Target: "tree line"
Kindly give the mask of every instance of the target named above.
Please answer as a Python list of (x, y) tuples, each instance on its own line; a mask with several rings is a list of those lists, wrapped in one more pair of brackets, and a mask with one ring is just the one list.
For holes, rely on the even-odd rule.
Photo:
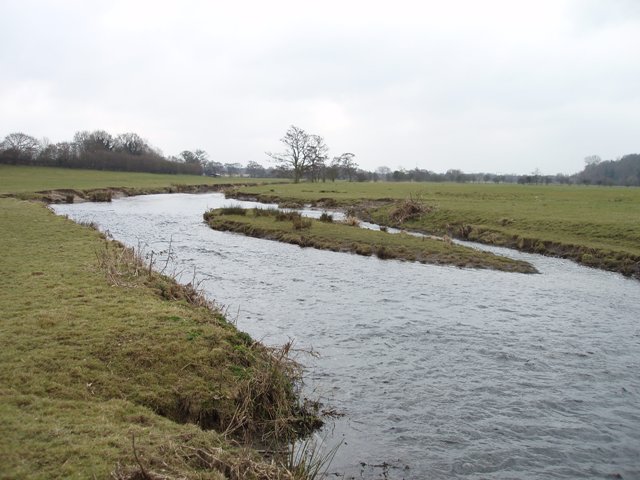
[(40, 140), (21, 132), (8, 134), (0, 144), (0, 163), (9, 164), (122, 171), (179, 174), (203, 174), (202, 164), (190, 157), (178, 159), (164, 157), (159, 150), (153, 147), (139, 135), (132, 132), (120, 134), (114, 136), (103, 130), (79, 131), (74, 134), (73, 140), (53, 143), (46, 139)]
[(257, 161), (251, 161), (245, 166), (239, 163), (224, 163), (211, 160), (206, 151), (199, 149), (182, 151), (179, 155), (166, 157), (139, 135), (132, 132), (114, 135), (102, 130), (76, 132), (71, 141), (52, 143), (46, 139), (39, 140), (21, 132), (8, 134), (0, 144), (0, 163), (120, 171), (219, 176), (243, 176), (255, 178), (291, 178), (295, 183), (304, 179), (311, 182), (344, 180), (361, 182), (380, 181), (507, 183), (532, 184), (579, 184), (640, 186), (640, 154), (628, 154), (616, 160), (603, 161), (596, 154), (585, 158), (585, 166), (582, 171), (572, 175), (561, 174), (544, 175), (537, 169), (530, 174), (466, 173), (458, 169), (450, 169), (443, 173), (418, 168), (407, 170), (402, 168), (392, 169), (383, 165), (372, 171), (360, 168), (355, 160), (355, 154), (347, 152), (330, 158), (328, 147), (322, 137), (292, 125), (281, 139), (283, 150), (279, 153), (266, 152), (272, 163), (266, 166)]
[(600, 157), (595, 155), (585, 158), (585, 168), (575, 176), (576, 183), (586, 184), (601, 185), (640, 186), (640, 154), (628, 154), (616, 160), (602, 161)]

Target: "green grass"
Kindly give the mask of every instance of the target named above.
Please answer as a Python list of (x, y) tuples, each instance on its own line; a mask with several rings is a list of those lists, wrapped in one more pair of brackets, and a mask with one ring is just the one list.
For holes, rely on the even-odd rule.
[(425, 183), (332, 183), (273, 185), (239, 188), (233, 196), (259, 196), (263, 201), (316, 203), (323, 206), (342, 206), (359, 205), (359, 215), (382, 224), (394, 224), (390, 214), (395, 207), (394, 203), (412, 196), (433, 209), (430, 214), (402, 223), (402, 227), (438, 234), (447, 233), (452, 236), (570, 258), (592, 266), (621, 272), (628, 275), (640, 276), (640, 189), (632, 187), (545, 186), (529, 185)]
[(536, 271), (529, 263), (513, 260), (473, 249), (452, 244), (446, 241), (427, 238), (420, 238), (406, 234), (394, 234), (364, 229), (344, 223), (333, 223), (301, 218), (295, 214), (285, 214), (279, 211), (254, 209), (246, 211), (245, 215), (238, 215), (233, 211), (227, 212), (222, 208), (205, 213), (205, 218), (210, 226), (217, 230), (238, 232), (251, 236), (281, 241), (307, 247), (376, 256), (383, 259), (398, 259), (426, 263), (478, 268), (489, 268), (498, 270), (531, 273)]
[[(254, 451), (234, 447), (220, 432), (233, 430), (238, 440), (270, 438), (284, 430), (285, 421), (300, 414), (290, 379), (297, 370), (236, 329), (192, 290), (148, 270), (135, 261), (131, 251), (104, 239), (98, 232), (55, 215), (39, 204), (5, 198), (0, 200), (0, 313), (0, 422), (3, 426), (0, 441), (1, 478), (109, 478), (141, 478), (135, 452), (146, 471), (175, 478), (274, 478), (287, 472), (261, 460)], [(132, 446), (132, 436), (136, 436), (136, 453)], [(242, 379), (236, 375), (239, 368), (245, 373)], [(266, 477), (258, 475), (262, 471), (272, 472)]]
[[(244, 183), (255, 180), (245, 178), (213, 177), (190, 175), (178, 175), (129, 172), (119, 172), (40, 167), (0, 165), (0, 194), (7, 194), (28, 193), (60, 189), (89, 190), (113, 187), (118, 188), (132, 188), (143, 190), (169, 187), (173, 185), (208, 185)], [(260, 182), (271, 181), (261, 179)]]

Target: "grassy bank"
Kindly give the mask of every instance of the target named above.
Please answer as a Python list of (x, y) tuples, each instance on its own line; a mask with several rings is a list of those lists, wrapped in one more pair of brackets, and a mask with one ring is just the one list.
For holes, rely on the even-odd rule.
[(286, 437), (314, 419), (304, 418), (292, 383), (299, 370), (280, 353), (271, 351), (237, 330), (191, 288), (178, 285), (170, 279), (149, 271), (131, 251), (106, 240), (96, 231), (52, 214), (42, 205), (6, 198), (0, 200), (0, 244), (3, 256), (0, 267), (0, 422), (4, 427), (0, 442), (0, 478), (294, 478), (286, 467), (264, 460), (253, 450), (241, 446), (249, 442), (263, 443)]
[[(586, 265), (613, 271), (640, 278), (640, 189), (619, 187), (551, 186), (524, 185), (396, 183), (317, 183), (319, 184), (277, 185), (238, 188), (232, 195), (238, 197), (257, 197), (262, 201), (290, 204), (309, 203), (325, 207), (356, 207), (358, 215), (378, 223), (471, 240), (554, 256), (569, 258)], [(394, 214), (403, 200), (412, 197), (427, 208), (428, 214), (405, 218)]]
[[(41, 199), (47, 201), (64, 201), (67, 195), (81, 199), (91, 199), (91, 193), (97, 190), (112, 190), (130, 195), (137, 194), (169, 192), (186, 192), (197, 191), (196, 185), (202, 189), (208, 186), (214, 188), (221, 185), (240, 184), (255, 181), (247, 178), (221, 177), (216, 178), (191, 175), (177, 175), (69, 169), (60, 168), (0, 165), (0, 196), (16, 196), (23, 199)], [(260, 179), (260, 184), (276, 181), (272, 179)]]
[(204, 218), (213, 229), (240, 233), (250, 236), (321, 249), (344, 252), (350, 252), (367, 256), (374, 255), (382, 259), (396, 259), (426, 263), (474, 268), (487, 268), (505, 271), (532, 273), (536, 271), (530, 264), (456, 245), (446, 241), (427, 238), (420, 238), (406, 234), (392, 234), (381, 231), (374, 231), (360, 228), (356, 225), (334, 222), (329, 217), (322, 221), (303, 218), (299, 214), (263, 209), (244, 210), (232, 208), (211, 210), (205, 213)]

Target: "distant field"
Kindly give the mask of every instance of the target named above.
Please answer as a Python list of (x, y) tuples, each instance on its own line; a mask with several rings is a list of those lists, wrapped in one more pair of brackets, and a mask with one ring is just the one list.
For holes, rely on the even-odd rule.
[[(79, 190), (114, 187), (151, 188), (167, 187), (175, 184), (192, 185), (239, 183), (255, 180), (244, 178), (220, 177), (216, 178), (202, 176), (141, 173), (135, 172), (119, 172), (40, 167), (0, 165), (0, 194), (7, 194), (31, 192), (59, 189), (74, 189)], [(261, 181), (262, 182), (274, 181), (270, 179)]]
[(259, 195), (263, 200), (315, 202), (328, 198), (343, 206), (361, 203), (361, 215), (381, 223), (394, 224), (389, 215), (396, 201), (412, 197), (432, 208), (431, 212), (415, 219), (404, 222), (401, 226), (436, 233), (448, 233), (454, 236), (575, 259), (585, 264), (632, 274), (640, 270), (638, 260), (630, 257), (640, 257), (640, 187), (555, 186), (496, 184), (408, 183), (336, 183), (270, 185), (257, 187), (242, 187), (238, 194)]

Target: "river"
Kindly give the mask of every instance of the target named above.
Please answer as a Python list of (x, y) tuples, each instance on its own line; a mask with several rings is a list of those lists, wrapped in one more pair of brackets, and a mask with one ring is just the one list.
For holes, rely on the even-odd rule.
[(340, 444), (330, 470), (333, 478), (443, 479), (584, 478), (640, 478), (640, 282), (616, 274), (592, 269), (563, 260), (489, 247), (479, 247), (533, 263), (541, 274), (518, 274), (394, 261), (311, 249), (211, 230), (201, 219), (205, 209), (231, 204), (256, 205), (223, 198), (223, 194), (169, 194), (121, 198), (109, 203), (87, 203), (53, 206), (55, 211), (78, 221), (91, 221), (128, 245), (158, 252), (171, 247), (174, 272), (183, 272), (183, 281), (191, 281), (194, 269), (208, 296), (223, 306), (239, 328), (270, 345), (294, 339), (296, 348), (318, 352), (319, 357), (304, 356), (307, 395), (344, 414), (317, 435), (328, 449)]

